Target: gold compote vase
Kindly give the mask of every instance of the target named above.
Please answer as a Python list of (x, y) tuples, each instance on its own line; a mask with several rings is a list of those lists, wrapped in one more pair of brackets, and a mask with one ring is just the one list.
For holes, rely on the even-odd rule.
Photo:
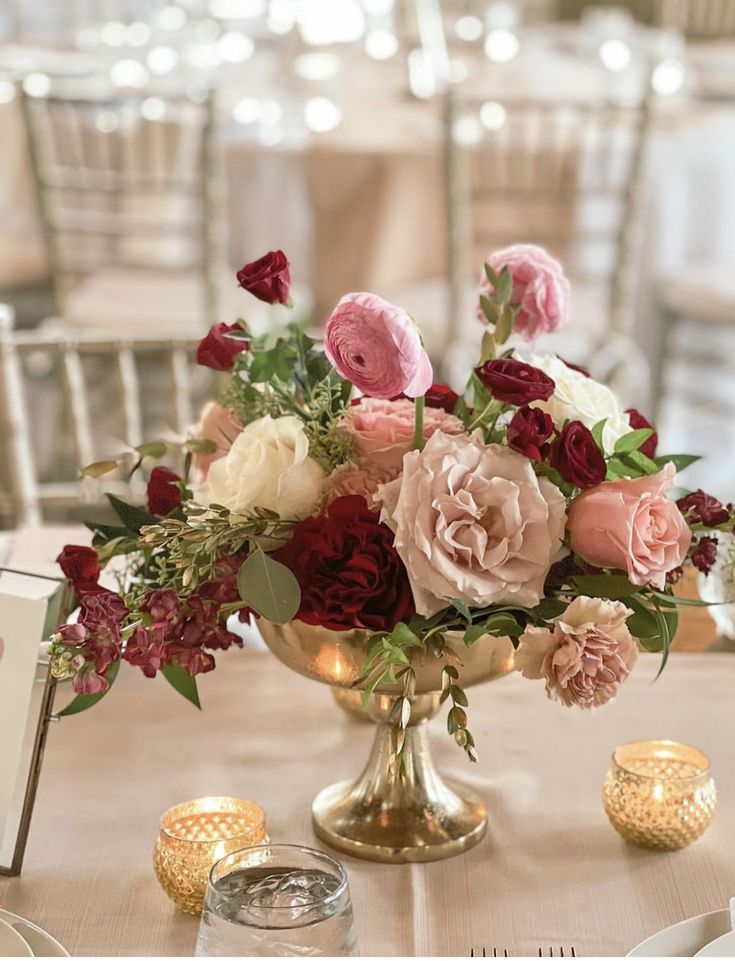
[[(442, 667), (451, 662), (459, 672), (459, 683), (465, 687), (500, 677), (513, 670), (513, 646), (509, 639), (485, 635), (468, 649), (459, 633), (445, 633), (445, 653), (440, 657), (421, 651), (412, 658), (416, 682), (400, 765), (395, 758), (402, 734), (399, 719), (390, 716), (397, 699), (404, 692), (400, 685), (381, 684), (368, 700), (367, 713), (376, 725), (375, 741), (365, 769), (356, 780), (338, 783), (322, 790), (313, 802), (312, 817), (316, 836), (340, 851), (364, 859), (395, 863), (440, 860), (468, 850), (482, 839), (487, 829), (487, 811), (481, 799), (469, 789), (443, 779), (435, 767), (430, 753), (427, 722), (439, 709)], [(359, 681), (365, 661), (366, 631), (334, 632), (295, 621), (282, 626), (261, 620), (258, 626), (269, 649), (287, 666), (305, 676), (328, 685), (349, 688)]]

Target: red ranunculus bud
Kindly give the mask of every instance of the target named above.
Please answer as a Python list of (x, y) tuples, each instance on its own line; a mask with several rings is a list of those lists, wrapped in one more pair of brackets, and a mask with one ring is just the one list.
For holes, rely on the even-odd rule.
[(425, 403), (427, 407), (442, 409), (447, 413), (452, 414), (455, 406), (459, 399), (459, 395), (448, 386), (441, 383), (433, 383), (424, 396), (425, 396)]
[(218, 323), (214, 325), (198, 345), (196, 359), (199, 365), (219, 371), (227, 371), (231, 370), (237, 357), (243, 352), (249, 350), (249, 342), (245, 339), (228, 336), (231, 332), (243, 330), (239, 324)]
[(715, 538), (707, 536), (701, 536), (693, 545), (691, 551), (691, 559), (694, 566), (702, 573), (706, 576), (710, 571), (716, 560), (718, 540)]
[(597, 445), (589, 429), (578, 420), (568, 423), (551, 447), (550, 463), (566, 481), (582, 489), (593, 487), (602, 483), (606, 475), (606, 465), (604, 457)]
[(503, 402), (521, 406), (536, 400), (547, 400), (554, 392), (555, 384), (552, 378), (538, 368), (511, 358), (487, 361), (474, 371), (481, 382), (492, 394), (494, 398)]
[(287, 304), (289, 300), (291, 282), (290, 278), (289, 263), (284, 253), (280, 250), (272, 251), (255, 261), (246, 265), (237, 272), (237, 279), (240, 286), (258, 299), (269, 304)]
[(64, 574), (72, 583), (78, 595), (100, 590), (98, 583), (101, 570), (96, 551), (91, 547), (72, 545), (66, 545), (56, 559)]
[(730, 511), (718, 500), (700, 489), (676, 501), (680, 510), (690, 522), (698, 522), (711, 527), (726, 523), (730, 517)]
[(632, 408), (625, 411), (629, 417), (631, 427), (635, 430), (648, 428), (653, 430), (652, 434), (639, 448), (640, 452), (650, 458), (655, 458), (659, 439), (654, 427), (637, 409)]
[(148, 510), (152, 514), (163, 516), (168, 514), (175, 509), (181, 506), (182, 500), (182, 492), (178, 485), (181, 479), (176, 473), (164, 467), (154, 467), (151, 473), (147, 489)]
[(548, 442), (554, 431), (554, 424), (550, 415), (538, 408), (526, 406), (518, 409), (509, 424), (507, 430), (507, 439), (509, 447), (523, 454), (530, 459), (536, 461), (542, 461), (548, 457), (550, 446)]

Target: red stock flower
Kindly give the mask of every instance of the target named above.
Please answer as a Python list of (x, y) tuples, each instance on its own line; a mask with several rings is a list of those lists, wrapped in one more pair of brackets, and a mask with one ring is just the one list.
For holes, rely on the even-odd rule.
[(649, 438), (640, 445), (639, 450), (645, 455), (650, 458), (654, 458), (656, 454), (659, 438), (652, 424), (635, 408), (625, 410), (629, 417), (631, 426), (634, 430), (641, 429), (652, 429), (653, 432)]
[(78, 596), (105, 590), (99, 587), (98, 582), (101, 570), (96, 551), (91, 547), (72, 545), (66, 545), (56, 559), (64, 574), (72, 583)]
[(144, 675), (149, 678), (154, 678), (163, 665), (166, 655), (162, 630), (163, 624), (155, 624), (149, 629), (139, 626), (128, 640), (123, 658), (132, 665), (139, 667)]
[(582, 489), (593, 487), (602, 483), (606, 475), (606, 465), (604, 457), (598, 447), (589, 429), (579, 421), (572, 421), (566, 425), (552, 445), (550, 455), (550, 463), (566, 481)]
[(258, 299), (269, 304), (288, 304), (291, 286), (289, 263), (285, 255), (280, 249), (268, 253), (254, 262), (247, 264), (237, 272), (237, 279), (240, 286)]
[(549, 439), (554, 431), (554, 424), (550, 415), (540, 409), (526, 406), (517, 410), (507, 428), (507, 439), (509, 447), (523, 454), (530, 459), (536, 461), (545, 460), (548, 456), (550, 448)]
[(537, 400), (546, 400), (554, 393), (555, 383), (546, 373), (535, 367), (512, 358), (506, 358), (487, 361), (474, 371), (481, 382), (492, 394), (494, 398), (503, 402), (521, 406)]
[(710, 527), (717, 526), (727, 522), (730, 517), (730, 510), (714, 497), (699, 489), (676, 501), (677, 505), (689, 522), (700, 523)]
[(707, 536), (703, 536), (694, 542), (690, 555), (693, 565), (702, 573), (706, 576), (710, 571), (716, 560), (718, 540), (715, 538)]
[(141, 611), (149, 614), (154, 623), (162, 623), (174, 621), (178, 614), (180, 605), (178, 597), (175, 591), (171, 589), (151, 591), (147, 594), (140, 606)]
[(304, 622), (337, 631), (355, 628), (390, 631), (398, 621), (407, 619), (415, 612), (414, 603), (406, 571), (393, 545), (393, 534), (359, 496), (344, 496), (332, 501), (326, 516), (309, 517), (296, 526), (292, 539), (272, 556), (292, 570), (302, 590), (301, 604), (297, 617)]
[(166, 664), (177, 663), (192, 677), (202, 673), (206, 673), (214, 669), (216, 665), (215, 658), (200, 647), (188, 647), (183, 644), (173, 643), (166, 646)]
[(223, 322), (213, 326), (199, 344), (196, 353), (196, 360), (199, 365), (218, 371), (230, 371), (234, 365), (235, 361), (240, 354), (249, 350), (249, 342), (242, 338), (234, 338), (228, 335), (236, 331), (242, 331), (242, 327), (236, 323), (229, 325)]
[(174, 472), (165, 467), (157, 466), (151, 472), (147, 488), (147, 499), (149, 513), (164, 517), (182, 505), (182, 491), (178, 485), (181, 481), (180, 477)]

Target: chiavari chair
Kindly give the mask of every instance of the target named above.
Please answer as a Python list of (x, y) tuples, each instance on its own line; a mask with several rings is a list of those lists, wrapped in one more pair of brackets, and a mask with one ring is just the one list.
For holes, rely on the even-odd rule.
[(735, 4), (730, 0), (656, 0), (654, 23), (666, 29), (680, 31), (688, 40), (717, 40), (735, 37)]

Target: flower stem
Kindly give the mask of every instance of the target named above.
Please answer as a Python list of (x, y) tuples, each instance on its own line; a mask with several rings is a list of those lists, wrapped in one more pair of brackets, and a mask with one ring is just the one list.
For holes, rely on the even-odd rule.
[(415, 415), (415, 425), (413, 449), (421, 451), (424, 446), (424, 436), (423, 432), (424, 426), (424, 415), (425, 399), (423, 395), (415, 399), (414, 407)]

